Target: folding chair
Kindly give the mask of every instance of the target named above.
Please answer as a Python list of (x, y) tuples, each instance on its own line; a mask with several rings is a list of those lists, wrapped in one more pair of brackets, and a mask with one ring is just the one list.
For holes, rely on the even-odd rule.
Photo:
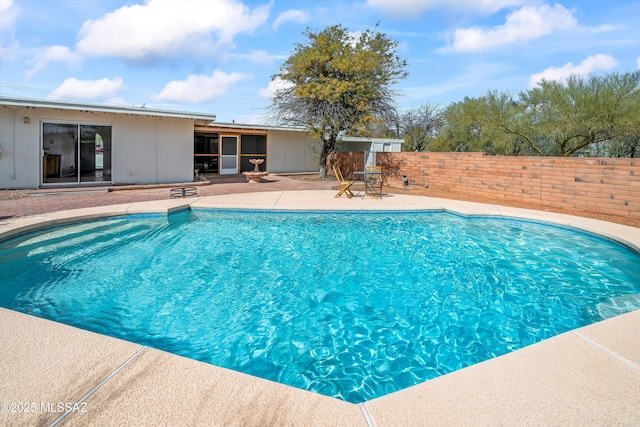
[(340, 191), (333, 197), (337, 198), (344, 194), (349, 198), (353, 198), (353, 194), (349, 188), (355, 183), (352, 181), (345, 181), (339, 168), (334, 165), (333, 170), (337, 180), (340, 186)]
[(380, 174), (376, 176), (372, 175), (364, 178), (368, 180), (368, 187), (374, 191), (376, 196), (379, 197), (382, 195), (383, 182), (382, 173), (382, 168), (379, 166), (366, 166), (366, 172), (376, 172)]

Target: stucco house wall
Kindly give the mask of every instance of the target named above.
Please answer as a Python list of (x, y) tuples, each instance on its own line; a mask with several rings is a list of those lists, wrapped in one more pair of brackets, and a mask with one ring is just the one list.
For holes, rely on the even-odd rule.
[[(268, 172), (279, 173), (317, 172), (319, 168), (319, 154), (321, 150), (321, 141), (309, 137), (306, 129), (216, 122), (214, 114), (159, 110), (142, 108), (63, 103), (52, 101), (0, 98), (0, 188), (7, 189), (64, 186), (85, 186), (120, 184), (148, 184), (189, 182), (193, 180), (196, 160), (211, 157), (209, 153), (194, 153), (194, 140), (199, 133), (216, 133), (223, 137), (227, 135), (236, 136), (241, 140), (243, 136), (258, 135), (266, 136), (266, 153), (237, 153), (241, 161), (252, 155), (265, 157)], [(342, 149), (353, 151), (399, 151), (402, 140), (375, 139), (354, 137), (344, 137)], [(67, 126), (47, 126), (46, 139), (43, 146), (43, 123), (71, 125)], [(101, 132), (105, 135), (108, 142), (97, 137)], [(74, 125), (79, 125), (79, 132), (74, 130)]]
[(310, 138), (306, 132), (300, 131), (270, 130), (267, 136), (267, 144), (268, 166), (269, 172), (278, 173), (317, 172), (319, 169), (319, 155), (321, 146), (319, 140)]
[(144, 184), (174, 182), (187, 182), (193, 180), (193, 121), (182, 119), (158, 118), (125, 116), (117, 119), (113, 122), (113, 143), (114, 147), (113, 180), (114, 184)]
[(39, 140), (37, 125), (23, 123), (24, 109), (18, 112), (4, 108), (0, 108), (0, 148), (2, 152), (0, 156), (0, 188), (38, 188), (38, 166), (37, 161), (39, 153), (37, 145), (28, 142), (34, 140)]
[(41, 126), (43, 122), (80, 123), (112, 126), (112, 151), (111, 155), (112, 175), (112, 182), (116, 184), (143, 184), (192, 181), (193, 177), (193, 139), (194, 119), (106, 113), (93, 111), (87, 112), (50, 108), (30, 108), (11, 106), (1, 106), (0, 114), (0, 188), (39, 188), (42, 182), (42, 149)]
[[(268, 134), (269, 171), (276, 173), (317, 172), (319, 168), (319, 156), (321, 149), (321, 140), (310, 138), (305, 131), (284, 130), (278, 131), (271, 130)], [(340, 141), (339, 150), (345, 152), (400, 152), (403, 139), (390, 139), (351, 137), (345, 137)]]

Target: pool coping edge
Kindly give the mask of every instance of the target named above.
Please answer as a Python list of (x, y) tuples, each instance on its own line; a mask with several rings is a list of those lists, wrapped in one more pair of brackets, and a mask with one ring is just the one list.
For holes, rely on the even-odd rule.
[[(361, 425), (385, 425), (394, 420), (398, 422), (403, 419), (410, 424), (420, 420), (424, 421), (426, 415), (437, 426), (439, 418), (443, 423), (447, 415), (449, 421), (464, 416), (464, 413), (447, 413), (446, 409), (430, 408), (433, 411), (425, 415), (425, 411), (421, 409), (426, 398), (433, 393), (440, 393), (437, 388), (444, 383), (451, 383), (457, 386), (466, 372), (475, 372), (486, 368), (486, 362), (499, 363), (505, 359), (528, 357), (520, 354), (535, 354), (541, 357), (538, 353), (538, 348), (550, 349), (555, 343), (570, 341), (572, 336), (580, 338), (587, 343), (581, 336), (585, 331), (589, 332), (603, 330), (597, 339), (587, 338), (591, 341), (602, 347), (601, 352), (606, 354), (612, 345), (599, 342), (613, 336), (621, 336), (626, 338), (613, 341), (616, 346), (633, 348), (631, 354), (635, 354), (634, 342), (640, 342), (640, 309), (633, 312), (562, 334), (545, 341), (461, 370), (438, 378), (443, 378), (453, 375), (450, 379), (436, 381), (432, 380), (361, 404), (351, 404), (344, 402), (347, 406), (337, 405), (338, 409), (332, 405), (327, 405), (327, 409), (322, 409), (322, 404), (318, 404), (322, 399), (311, 399), (307, 409), (301, 410), (305, 418), (295, 418), (296, 414), (290, 414), (292, 418), (273, 418), (277, 425), (290, 423), (294, 419), (301, 422), (309, 421), (309, 415), (322, 424), (331, 425), (337, 420), (354, 420), (359, 414)], [(483, 205), (467, 202), (456, 202), (443, 199), (431, 199), (420, 203), (407, 202), (404, 209), (394, 209), (386, 207), (381, 210), (405, 210), (428, 211), (441, 210), (467, 216), (479, 215), (504, 217), (552, 223), (558, 225), (575, 228), (607, 237), (640, 251), (640, 229), (602, 221), (559, 214), (493, 205)], [(215, 195), (196, 199), (187, 200), (166, 200), (155, 202), (144, 202), (59, 212), (0, 221), (0, 241), (45, 228), (77, 222), (130, 214), (145, 213), (156, 213), (167, 214), (195, 207), (209, 206), (216, 205)], [(487, 421), (497, 423), (506, 412), (512, 414), (509, 410), (498, 406), (493, 407), (494, 414), (484, 414), (480, 417), (471, 415), (466, 421), (470, 424), (481, 424)], [(576, 412), (585, 416), (594, 416), (593, 411), (589, 411), (584, 402), (576, 401), (574, 405), (565, 409), (570, 412), (564, 413), (564, 420), (575, 420)], [(261, 410), (269, 412), (269, 407), (283, 409), (282, 405), (277, 402), (279, 395), (288, 394), (279, 386), (288, 387), (283, 385), (278, 385), (274, 390), (273, 394), (263, 396), (264, 400), (272, 403), (261, 406)], [(343, 199), (339, 202), (346, 202), (347, 208), (339, 207), (335, 210), (380, 210), (380, 204), (362, 202), (350, 203)], [(270, 205), (265, 209), (280, 210), (291, 209), (291, 202), (287, 200), (285, 192), (279, 192), (276, 203)], [(627, 413), (621, 413), (622, 418), (616, 418), (616, 414), (609, 414), (609, 418), (595, 418), (602, 420), (618, 420), (624, 423), (640, 421), (640, 415), (635, 418)], [(628, 373), (623, 366), (619, 368), (630, 378), (631, 391), (640, 389), (640, 373)], [(237, 424), (239, 420), (247, 420), (246, 416), (235, 413), (232, 409), (227, 415), (232, 418), (224, 418), (230, 425)], [(130, 390), (124, 391), (134, 398), (128, 403), (132, 405), (136, 402), (145, 401), (145, 396), (139, 395), (135, 386)], [(258, 383), (271, 390), (272, 382), (251, 376), (248, 383)], [(310, 196), (315, 200), (333, 196), (333, 191), (320, 191)], [(640, 402), (628, 401), (626, 405), (640, 414)], [(64, 420), (80, 425), (84, 424), (82, 414), (72, 414), (76, 420)], [(112, 341), (117, 339), (97, 334), (105, 346), (109, 346)], [(441, 392), (445, 395), (461, 396), (468, 399), (464, 394), (448, 389)], [(324, 205), (325, 209), (334, 209), (337, 205), (328, 200)], [(223, 208), (229, 204), (229, 196), (224, 196), (224, 203), (216, 204)], [(59, 324), (62, 335), (71, 326)], [(313, 206), (302, 207), (292, 210), (317, 210)], [(241, 412), (246, 410), (246, 404), (239, 403), (237, 409)], [(619, 325), (623, 316), (628, 326), (621, 329)], [(526, 393), (526, 383), (522, 383), (522, 389), (518, 389), (518, 393)], [(22, 381), (22, 378), (14, 378), (7, 376), (9, 382)], [(634, 360), (631, 367), (637, 369), (640, 360)], [(401, 198), (396, 198), (394, 202), (401, 202), (404, 197), (414, 198), (419, 196), (405, 196)], [(166, 353), (162, 358), (166, 358), (181, 357)], [(240, 201), (244, 198), (252, 196), (248, 194), (238, 195)], [(96, 417), (105, 416), (110, 416), (109, 412), (102, 412)], [(202, 364), (202, 362), (187, 360), (186, 365), (191, 363)], [(36, 339), (37, 332), (32, 330), (32, 338)], [(591, 408), (599, 415), (603, 416), (597, 408)], [(10, 343), (20, 348), (20, 342), (14, 342)], [(628, 328), (629, 318), (631, 323), (636, 328)], [(350, 404), (356, 410), (354, 414), (349, 408)], [(253, 390), (254, 385), (247, 385), (248, 390)], [(613, 354), (619, 354), (620, 350), (613, 349)], [(151, 348), (149, 353), (161, 352)], [(69, 353), (79, 349), (68, 348)], [(538, 413), (540, 421), (545, 414)], [(241, 209), (257, 209), (254, 207), (244, 207)], [(485, 388), (487, 384), (476, 384)], [(292, 392), (294, 396), (299, 396), (298, 392)], [(0, 321), (4, 313), (0, 311)], [(87, 331), (79, 330), (84, 333), (93, 334)], [(625, 342), (630, 337), (633, 342)], [(202, 399), (207, 398), (202, 395), (197, 395)], [(5, 396), (1, 396), (3, 401), (7, 400)], [(206, 368), (204, 372), (213, 372)], [(579, 365), (580, 360), (573, 360)], [(88, 417), (93, 422), (96, 418)], [(288, 195), (294, 198), (299, 195)], [(619, 357), (628, 360), (624, 355)], [(225, 368), (212, 367), (220, 370)], [(618, 397), (621, 390), (617, 390)], [(584, 398), (583, 394), (577, 397)], [(36, 395), (30, 398), (37, 399)], [(549, 415), (555, 412), (550, 410)], [(579, 418), (584, 420), (591, 419), (587, 418)], [(302, 392), (313, 395), (314, 393)], [(15, 227), (9, 227), (12, 223)], [(40, 321), (46, 320), (34, 318)], [(111, 408), (106, 404), (105, 408)], [(96, 394), (101, 392), (97, 389)], [(19, 313), (24, 316), (29, 315)], [(622, 361), (618, 360), (622, 366)], [(269, 384), (264, 385), (265, 381)], [(304, 402), (300, 405), (305, 406)]]

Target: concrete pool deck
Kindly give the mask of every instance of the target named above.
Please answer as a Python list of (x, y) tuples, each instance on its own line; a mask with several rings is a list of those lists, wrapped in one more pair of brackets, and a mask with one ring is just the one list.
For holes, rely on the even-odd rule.
[[(5, 309), (0, 309), (0, 425), (135, 425), (333, 425), (337, 426), (484, 425), (640, 425), (640, 309), (632, 312), (562, 334), (542, 342), (391, 394), (357, 405), (192, 360), (154, 349)], [(133, 203), (49, 213), (0, 221), (0, 240), (31, 231), (71, 222), (117, 215), (150, 212), (164, 213), (191, 208), (213, 208), (345, 210), (445, 210), (468, 215), (494, 215), (544, 221), (594, 232), (624, 243), (640, 252), (640, 229), (591, 219), (531, 210), (442, 199), (390, 194), (380, 199), (334, 198), (335, 191), (274, 191)]]

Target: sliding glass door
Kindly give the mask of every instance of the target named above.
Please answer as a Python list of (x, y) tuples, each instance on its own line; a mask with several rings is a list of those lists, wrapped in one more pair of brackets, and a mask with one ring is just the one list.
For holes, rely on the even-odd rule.
[(43, 172), (42, 183), (55, 183), (78, 182), (78, 124), (44, 123), (42, 132), (43, 136), (42, 142), (43, 156)]
[(43, 184), (64, 183), (84, 183), (111, 182), (111, 167), (112, 127), (108, 125), (97, 125), (73, 123), (42, 123), (42, 180)]

